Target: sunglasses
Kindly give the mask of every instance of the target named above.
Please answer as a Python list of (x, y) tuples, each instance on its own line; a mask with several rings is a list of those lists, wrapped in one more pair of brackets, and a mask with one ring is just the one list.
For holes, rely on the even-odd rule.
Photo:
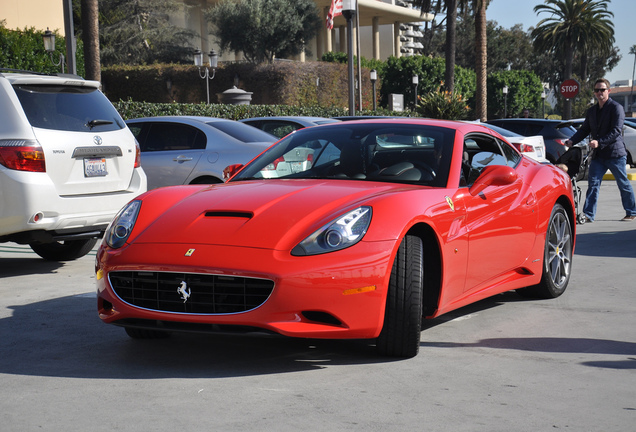
[(608, 90), (607, 88), (595, 88), (594, 91), (596, 93), (602, 92), (600, 93), (602, 93)]

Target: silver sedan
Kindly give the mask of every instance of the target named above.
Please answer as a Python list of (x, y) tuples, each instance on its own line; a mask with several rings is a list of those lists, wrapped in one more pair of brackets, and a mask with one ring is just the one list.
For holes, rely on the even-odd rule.
[(166, 186), (188, 184), (209, 184), (223, 182), (223, 170), (228, 166), (234, 164), (245, 164), (266, 149), (277, 139), (271, 135), (248, 125), (231, 120), (209, 117), (183, 116), (162, 116), (133, 119), (126, 122), (140, 144), (142, 166), (148, 178), (148, 189)]

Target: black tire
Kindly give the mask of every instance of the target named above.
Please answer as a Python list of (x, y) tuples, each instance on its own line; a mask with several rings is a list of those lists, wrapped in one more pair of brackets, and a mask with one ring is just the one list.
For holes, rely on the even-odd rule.
[(563, 294), (566, 289), (570, 279), (573, 253), (573, 239), (571, 223), (565, 210), (560, 204), (556, 204), (552, 211), (547, 228), (543, 264), (543, 271), (540, 283), (534, 286), (525, 288), (518, 291), (522, 296), (548, 299), (558, 297)]
[(408, 358), (416, 356), (419, 351), (422, 315), (423, 283), (423, 247), (422, 240), (418, 237), (407, 235), (402, 241), (393, 265), (388, 290), (383, 328), (376, 342), (377, 350), (383, 355)]
[(133, 339), (161, 339), (169, 337), (169, 333), (164, 331), (155, 330), (149, 329), (145, 329), (129, 327), (125, 327), (125, 332), (126, 330), (127, 335)]
[(92, 239), (76, 240), (59, 242), (45, 243), (38, 244), (34, 243), (29, 245), (35, 253), (46, 260), (53, 261), (68, 261), (77, 259), (83, 257), (91, 251), (95, 245), (98, 239), (96, 238), (90, 238)]

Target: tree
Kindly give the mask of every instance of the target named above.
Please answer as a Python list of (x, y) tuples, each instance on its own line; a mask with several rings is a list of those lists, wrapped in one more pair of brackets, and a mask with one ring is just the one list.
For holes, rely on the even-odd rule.
[(487, 24), (486, 11), (488, 4), (488, 0), (473, 0), (473, 13), (475, 17), (475, 51), (477, 54), (477, 59), (475, 64), (476, 80), (476, 88), (475, 107), (476, 117), (482, 121), (487, 121)]
[(253, 63), (272, 62), (275, 56), (283, 58), (299, 54), (305, 50), (305, 43), (315, 36), (321, 23), (316, 5), (312, 0), (224, 0), (206, 12), (206, 18), (216, 28), (213, 32), (222, 51), (242, 52), (246, 59)]
[[(29, 28), (11, 30), (6, 28), (6, 20), (0, 20), (0, 63), (1, 67), (53, 74), (61, 72), (61, 66), (55, 66), (51, 60), (51, 56), (45, 51), (43, 41), (43, 31), (37, 30), (33, 27)], [(57, 35), (55, 41), (56, 51), (53, 55), (56, 62), (60, 53), (65, 53), (66, 46), (64, 37), (54, 32)], [(81, 53), (82, 45), (81, 40), (78, 44), (78, 54), (76, 59), (77, 73), (82, 76), (84, 72), (84, 59)]]
[[(476, 116), (484, 122), (487, 118), (487, 88), (486, 84), (487, 74), (487, 28), (486, 9), (490, 0), (470, 0), (470, 5), (472, 8), (475, 19), (475, 40), (474, 44), (476, 55), (475, 70), (477, 75), (476, 104)], [(456, 12), (458, 7), (463, 10), (467, 10), (469, 4), (469, 0), (445, 0), (444, 4), (447, 11), (447, 35), (446, 48), (447, 70), (448, 74), (447, 79), (452, 77), (452, 71), (454, 71), (455, 61), (455, 53), (454, 51), (456, 47), (455, 36)], [(414, 0), (413, 5), (423, 10), (431, 5), (431, 1), (427, 0)], [(454, 88), (454, 80), (450, 79), (446, 86), (448, 88)], [(441, 2), (442, 0), (438, 0), (438, 9)]]
[[(491, 73), (488, 77), (488, 92), (489, 102), (488, 107), (489, 109), (488, 118), (504, 118), (504, 107), (507, 106), (507, 112), (515, 116), (520, 115), (523, 109), (529, 109), (532, 114), (536, 117), (541, 114), (541, 94), (543, 89), (540, 78), (533, 71), (523, 70), (504, 70)], [(508, 86), (509, 92), (505, 97), (502, 91), (504, 86)]]
[(173, 25), (169, 21), (169, 14), (187, 8), (184, 2), (176, 0), (99, 0), (100, 22), (101, 61), (103, 65), (122, 64), (148, 64), (157, 62), (172, 63), (192, 63), (191, 57), (193, 49), (190, 41), (198, 36), (195, 32)]
[[(563, 57), (565, 62), (564, 73), (564, 79), (572, 78), (574, 57), (577, 50), (580, 55), (585, 56), (594, 49), (598, 49), (608, 52), (612, 49), (614, 41), (614, 33), (613, 24), (610, 19), (614, 15), (607, 10), (608, 2), (600, 0), (545, 0), (545, 4), (535, 6), (534, 11), (539, 14), (543, 12), (550, 13), (549, 17), (540, 21), (532, 32), (535, 49), (550, 52), (554, 55)], [(565, 101), (565, 118), (569, 119), (571, 115), (571, 101)]]
[(82, 31), (84, 46), (84, 54), (86, 75), (86, 79), (101, 81), (101, 69), (99, 43), (98, 0), (81, 0)]
[(445, 80), (444, 87), (452, 94), (454, 90), (454, 73), (456, 61), (456, 32), (458, 0), (438, 0), (435, 4), (433, 0), (414, 0), (415, 6), (420, 8), (422, 12), (427, 11), (432, 11), (437, 12), (446, 11), (446, 33), (444, 55), (445, 53)]

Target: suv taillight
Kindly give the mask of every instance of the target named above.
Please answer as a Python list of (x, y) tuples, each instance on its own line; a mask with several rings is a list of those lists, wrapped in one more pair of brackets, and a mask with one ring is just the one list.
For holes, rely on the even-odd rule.
[(134, 168), (140, 168), (141, 166), (140, 146), (137, 140), (135, 138), (136, 152), (134, 166)]
[(10, 169), (21, 171), (38, 172), (46, 172), (45, 158), (44, 153), (38, 141), (34, 140), (0, 140), (0, 164)]

